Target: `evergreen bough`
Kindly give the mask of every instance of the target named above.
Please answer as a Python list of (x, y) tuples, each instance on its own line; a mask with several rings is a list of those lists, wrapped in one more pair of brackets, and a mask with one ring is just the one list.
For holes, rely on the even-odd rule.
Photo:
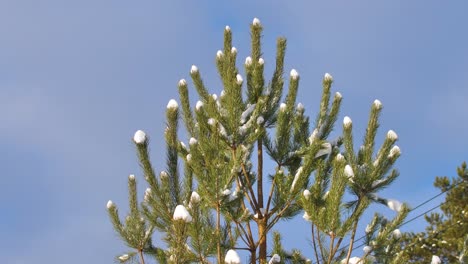
[[(394, 233), (409, 211), (405, 204), (378, 197), (377, 193), (391, 184), (399, 176), (393, 166), (401, 151), (395, 144), (398, 138), (395, 132), (389, 131), (381, 147), (375, 151), (375, 141), (382, 104), (377, 100), (373, 103), (363, 144), (358, 151), (354, 149), (351, 118), (345, 117), (343, 124), (343, 135), (333, 140), (328, 139), (339, 114), (342, 98), (340, 93), (331, 94), (333, 79), (330, 74), (325, 74), (322, 83), (323, 90), (319, 110), (312, 127), (303, 105), (296, 102), (300, 76), (296, 70), (290, 71), (287, 94), (283, 97), (286, 39), (278, 38), (275, 66), (272, 78), (267, 81), (264, 76), (264, 64), (261, 47), (262, 26), (257, 18), (250, 26), (252, 39), (251, 52), (244, 65), (245, 77), (240, 76), (236, 63), (237, 50), (232, 44), (232, 32), (228, 26), (224, 31), (224, 47), (216, 54), (216, 64), (223, 86), (220, 96), (208, 92), (199, 69), (192, 65), (190, 76), (200, 99), (193, 110), (190, 103), (187, 81), (181, 79), (178, 85), (182, 112), (174, 99), (169, 102), (166, 113), (167, 125), (165, 132), (167, 169), (156, 175), (149, 157), (149, 139), (143, 131), (137, 131), (133, 139), (148, 188), (142, 202), (138, 202), (135, 176), (129, 177), (129, 193), (130, 211), (124, 222), (120, 220), (116, 205), (109, 201), (108, 211), (116, 232), (132, 250), (115, 258), (120, 263), (145, 262), (145, 256), (150, 256), (160, 263), (241, 263), (236, 251), (247, 250), (251, 263), (291, 263), (372, 263), (382, 250), (387, 257), (392, 254), (392, 260), (384, 263), (401, 263), (396, 241), (400, 238)], [(310, 221), (312, 246), (309, 253), (314, 260), (307, 259), (297, 250), (288, 251), (282, 247), (280, 231), (273, 232), (273, 246), (268, 248), (268, 236), (279, 221), (291, 219), (303, 211), (305, 220)], [(351, 257), (359, 221), (367, 207), (374, 202), (382, 203), (398, 211), (398, 215), (391, 221), (377, 214), (366, 230), (366, 241), (369, 245), (361, 258)], [(183, 119), (189, 140), (188, 146), (178, 139), (178, 116)], [(158, 232), (162, 239), (156, 247), (151, 239), (154, 232)], [(273, 161), (275, 167), (266, 167), (264, 162), (267, 157)]]

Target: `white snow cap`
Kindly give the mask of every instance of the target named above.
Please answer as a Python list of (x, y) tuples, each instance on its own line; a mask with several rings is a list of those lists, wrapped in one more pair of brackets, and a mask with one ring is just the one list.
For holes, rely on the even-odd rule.
[(218, 98), (219, 97), (215, 94), (212, 94), (212, 96), (213, 100), (217, 100)]
[(299, 111), (303, 111), (304, 109), (304, 105), (302, 103), (298, 103), (296, 107), (296, 110)]
[(370, 233), (372, 230), (370, 225), (367, 225), (365, 231), (366, 234)]
[(274, 254), (271, 258), (269, 262), (269, 264), (275, 264), (280, 263), (281, 259), (281, 258), (278, 254)]
[(400, 239), (402, 235), (401, 231), (399, 229), (395, 229), (392, 233), (395, 238)]
[(231, 190), (227, 189), (226, 189), (221, 193), (225, 196), (230, 195), (231, 194)]
[(388, 207), (392, 210), (399, 212), (400, 211), (402, 207), (402, 203), (396, 200), (390, 199), (389, 198), (386, 202)]
[(199, 194), (198, 193), (194, 191), (195, 192), (192, 192), (190, 200), (191, 203), (198, 203), (200, 200), (201, 199)]
[(167, 107), (167, 109), (176, 109), (178, 108), (178, 104), (176, 100), (172, 99), (168, 102)]
[(374, 99), (373, 105), (376, 109), (380, 109), (382, 108), (382, 104), (380, 100), (376, 99), (375, 101)]
[(350, 165), (346, 165), (344, 171), (345, 177), (346, 175), (349, 179), (350, 178), (354, 177), (354, 173), (352, 167)]
[(120, 259), (118, 260), (125, 261), (129, 259), (129, 255), (128, 254), (124, 254), (118, 257)]
[(324, 80), (327, 81), (333, 81), (333, 79), (332, 75), (328, 74), (330, 73), (325, 73), (324, 76)]
[(263, 116), (259, 116), (257, 119), (257, 123), (258, 125), (262, 125), (264, 123), (264, 119)]
[(284, 111), (286, 108), (286, 104), (285, 103), (281, 103), (280, 106), (280, 111)]
[(198, 67), (196, 65), (192, 65), (191, 68), (190, 73), (193, 74), (198, 73)]
[(187, 223), (191, 222), (192, 220), (192, 218), (186, 208), (182, 205), (177, 205), (177, 206), (175, 209), (173, 216), (173, 220), (182, 220)]
[(344, 160), (344, 156), (340, 153), (338, 153), (336, 157), (337, 160), (339, 161), (343, 161)]
[(134, 181), (135, 179), (135, 175), (131, 174), (130, 176), (129, 174), (129, 180)]
[(248, 57), (246, 57), (245, 61), (245, 65), (250, 66), (252, 63), (252, 59), (249, 55)]
[(389, 130), (387, 134), (387, 138), (392, 140), (396, 140), (398, 139), (398, 135), (392, 130)]
[(399, 147), (395, 145), (395, 147), (394, 145), (390, 151), (389, 156), (390, 158), (396, 156), (396, 155), (400, 155), (401, 151)]
[(107, 202), (107, 208), (109, 209), (115, 206), (113, 202), (110, 200)]
[(294, 80), (295, 80), (299, 77), (299, 73), (294, 69), (292, 69), (290, 73), (290, 77)]
[(252, 24), (256, 26), (260, 26), (261, 24), (259, 19), (258, 18), (254, 18)]
[(139, 130), (135, 132), (133, 139), (135, 143), (140, 144), (144, 143), (146, 140), (147, 139), (146, 136), (145, 132), (141, 130)]
[(311, 192), (307, 189), (303, 191), (303, 196), (306, 197), (304, 198), (308, 200), (311, 195)]
[(230, 249), (226, 254), (225, 259), (225, 263), (228, 264), (239, 264), (241, 263), (240, 258), (238, 254), (235, 250)]
[(303, 218), (307, 221), (311, 221), (311, 219), (310, 214), (309, 216), (307, 212), (304, 212)]
[(192, 137), (191, 139), (190, 137), (189, 144), (190, 145), (192, 145), (190, 146), (197, 144), (198, 143), (197, 139), (196, 139)]
[(192, 158), (192, 155), (190, 154), (189, 153), (186, 157), (187, 162), (190, 162)]
[(224, 54), (223, 53), (221, 50), (218, 50), (216, 56), (218, 59), (222, 57), (223, 57)]
[(240, 85), (243, 83), (243, 79), (241, 75), (239, 74), (237, 74), (236, 77), (236, 82), (239, 86)]
[(196, 106), (196, 110), (200, 110), (203, 106), (204, 105), (202, 101), (197, 101)]
[(168, 173), (165, 171), (161, 171), (160, 174), (160, 178), (163, 179), (168, 177)]
[(441, 264), (441, 261), (439, 257), (435, 255), (432, 256), (431, 264)]
[(369, 254), (371, 252), (372, 248), (371, 246), (365, 246), (363, 249), (363, 250), (365, 254)]
[(336, 92), (335, 95), (336, 98), (341, 99), (342, 98), (342, 94), (340, 92)]
[(264, 63), (264, 59), (263, 58), (259, 58), (258, 63), (261, 65), (265, 64)]
[(231, 29), (229, 25), (226, 25), (225, 28), (226, 31), (230, 31)]
[[(355, 264), (362, 263), (360, 258), (358, 257), (354, 257), (350, 258), (348, 263), (351, 264)], [(346, 262), (346, 258), (342, 260), (341, 263), (341, 264), (345, 264)]]
[(343, 120), (343, 125), (344, 123), (345, 128), (349, 128), (352, 124), (352, 121), (350, 117), (346, 116), (345, 116)]
[(207, 122), (208, 124), (212, 126), (215, 125), (216, 121), (214, 118), (209, 118)]
[(231, 53), (236, 54), (237, 52), (237, 51), (236, 47), (232, 47), (231, 49)]
[(181, 79), (180, 81), (179, 79), (178, 85), (181, 86), (186, 86), (187, 84), (186, 80), (185, 79)]

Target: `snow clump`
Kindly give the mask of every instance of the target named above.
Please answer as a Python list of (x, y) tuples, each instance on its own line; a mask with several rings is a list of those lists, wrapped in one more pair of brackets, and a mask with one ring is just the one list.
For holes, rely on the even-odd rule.
[(133, 139), (136, 144), (141, 144), (145, 142), (147, 138), (146, 137), (146, 133), (144, 131), (140, 130), (139, 130), (135, 132)]
[(230, 249), (226, 254), (225, 259), (225, 263), (228, 264), (239, 264), (241, 263), (240, 258), (238, 254), (235, 250)]
[(187, 223), (191, 222), (192, 221), (192, 217), (191, 216), (187, 210), (183, 205), (177, 205), (173, 215), (173, 220), (178, 221), (176, 220), (181, 220)]

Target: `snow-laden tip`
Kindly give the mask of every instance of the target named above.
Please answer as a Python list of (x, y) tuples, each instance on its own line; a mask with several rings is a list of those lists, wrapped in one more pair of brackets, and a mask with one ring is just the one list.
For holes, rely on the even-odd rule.
[(396, 140), (398, 139), (398, 135), (393, 130), (389, 130), (387, 134), (387, 138), (391, 140)]
[(284, 103), (281, 103), (280, 106), (280, 111), (285, 111), (286, 110), (286, 106), (288, 106)]
[(198, 67), (196, 65), (192, 65), (190, 71), (191, 75), (192, 74), (198, 73)]
[(395, 156), (399, 156), (401, 153), (401, 151), (399, 147), (395, 145), (395, 147), (394, 145), (390, 151), (389, 156), (389, 158), (391, 158)]
[(307, 212), (304, 212), (303, 217), (303, 219), (307, 221), (311, 221), (312, 220), (310, 216)]
[(191, 137), (189, 141), (189, 145), (192, 146), (198, 143), (197, 139), (196, 139), (192, 137)]
[(214, 99), (216, 101), (218, 98), (217, 94), (212, 94), (213, 101)]
[(228, 264), (239, 264), (241, 263), (240, 258), (238, 254), (235, 250), (230, 249), (226, 254), (225, 259), (225, 263)]
[(353, 257), (349, 259), (349, 262), (346, 262), (346, 258), (341, 261), (341, 264), (345, 264), (346, 263), (351, 264), (355, 264), (362, 263), (361, 259), (358, 257)]
[(199, 194), (198, 193), (194, 191), (195, 192), (192, 192), (190, 199), (190, 203), (195, 204), (201, 201), (199, 200), (201, 199)]
[(345, 176), (349, 178), (350, 178), (354, 177), (354, 173), (352, 167), (350, 165), (346, 165), (344, 171)]
[(240, 85), (243, 83), (243, 79), (241, 75), (239, 74), (237, 74), (236, 77), (236, 82), (239, 86)]
[(324, 81), (330, 82), (333, 81), (333, 78), (331, 74), (327, 73), (325, 73), (323, 79), (324, 77)]
[(236, 47), (232, 47), (231, 50), (232, 55), (233, 54), (237, 54), (237, 50)]
[(231, 29), (229, 25), (226, 25), (225, 28), (226, 31), (231, 31)]
[(222, 191), (222, 195), (227, 196), (231, 194), (231, 190), (229, 189), (224, 189), (226, 190)]
[(363, 247), (363, 250), (365, 254), (369, 254), (372, 250), (372, 247), (370, 246), (367, 246)]
[(340, 92), (336, 92), (335, 94), (335, 98), (340, 99), (342, 98), (342, 94)]
[(187, 210), (183, 205), (177, 205), (177, 207), (175, 209), (173, 216), (173, 220), (178, 221), (176, 220), (181, 220), (187, 223), (191, 222), (192, 221), (192, 217), (191, 216)]
[(134, 181), (135, 179), (135, 175), (131, 174), (130, 176), (129, 174), (129, 180)]
[(189, 153), (186, 157), (187, 162), (191, 162), (192, 159), (192, 155), (190, 154)]
[(301, 112), (304, 111), (304, 105), (302, 103), (298, 103), (296, 107), (296, 110)]
[(224, 56), (223, 52), (220, 50), (218, 50), (216, 54), (216, 57), (219, 59)]
[(303, 196), (304, 196), (307, 201), (311, 195), (311, 192), (307, 189), (303, 191)]
[(376, 99), (375, 101), (374, 99), (373, 106), (373, 107), (377, 109), (381, 109), (382, 108), (382, 104), (380, 100)]
[(438, 256), (434, 255), (432, 257), (431, 264), (440, 264), (442, 263), (440, 258)]
[(299, 73), (294, 69), (293, 68), (290, 72), (290, 77), (294, 80), (298, 79), (299, 75)]
[(195, 109), (196, 107), (196, 110), (200, 110), (203, 106), (204, 105), (202, 101), (197, 101), (196, 105)]
[(263, 58), (259, 58), (258, 62), (260, 65), (264, 65), (264, 59)]
[(114, 205), (114, 204), (110, 199), (107, 203), (107, 208), (109, 209), (115, 206)]
[(255, 26), (260, 26), (261, 24), (259, 19), (258, 18), (254, 18), (252, 24)]
[(340, 153), (339, 152), (336, 156), (336, 160), (339, 161), (343, 161), (344, 160), (344, 156)]
[(167, 107), (167, 109), (176, 109), (178, 108), (178, 104), (176, 100), (172, 99), (168, 102)]
[(118, 260), (125, 261), (129, 259), (129, 255), (128, 254), (124, 254), (118, 257), (120, 259)]
[(179, 79), (178, 86), (181, 87), (188, 85), (187, 84), (186, 80), (185, 79), (181, 79), (180, 81)]
[(392, 199), (387, 199), (386, 203), (389, 208), (394, 211), (398, 212), (400, 211), (402, 207), (402, 203), (396, 200)]
[(352, 124), (352, 121), (350, 117), (346, 116), (345, 116), (343, 120), (343, 124), (345, 128), (349, 128)]
[(257, 123), (258, 125), (262, 125), (264, 123), (264, 119), (263, 116), (259, 116), (257, 119)]
[(392, 231), (392, 235), (397, 239), (400, 239), (402, 235), (401, 231), (398, 229), (396, 229)]
[(248, 57), (246, 57), (245, 61), (245, 65), (248, 66), (250, 66), (252, 63), (252, 59), (249, 55)]
[(163, 179), (167, 178), (168, 177), (168, 173), (165, 171), (161, 171), (160, 174), (160, 178)]
[(281, 262), (281, 258), (278, 254), (274, 254), (271, 258), (269, 262), (269, 264), (277, 264)]
[(147, 138), (146, 137), (146, 133), (144, 131), (140, 130), (139, 130), (135, 132), (133, 139), (136, 144), (141, 144), (145, 142)]

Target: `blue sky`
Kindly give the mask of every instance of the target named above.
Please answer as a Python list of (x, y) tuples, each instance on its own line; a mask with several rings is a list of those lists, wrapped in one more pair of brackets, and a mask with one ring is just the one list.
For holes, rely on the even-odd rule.
[[(177, 98), (177, 83), (180, 78), (188, 78), (190, 66), (197, 63), (212, 93), (218, 93), (221, 89), (214, 65), (215, 52), (222, 47), (222, 33), (225, 25), (231, 25), (241, 64), (249, 51), (249, 24), (255, 16), (259, 18), (264, 26), (264, 56), (270, 77), (276, 37), (288, 37), (286, 70), (297, 69), (301, 75), (299, 99), (305, 106), (307, 114), (314, 116), (318, 108), (321, 79), (325, 72), (330, 72), (335, 78), (334, 91), (340, 91), (344, 98), (340, 121), (346, 114), (353, 119), (356, 140), (362, 137), (371, 103), (376, 97), (384, 103), (380, 139), (391, 128), (398, 133), (402, 156), (396, 165), (402, 174), (395, 184), (381, 195), (417, 205), (438, 192), (431, 184), (436, 175), (455, 175), (455, 167), (468, 158), (468, 121), (468, 49), (466, 1), (257, 1), (216, 2), (202, 1), (143, 1), (100, 0), (62, 1), (2, 0), (0, 5), (0, 164), (3, 172), (0, 176), (0, 251), (3, 264), (46, 263), (111, 263), (113, 256), (122, 252), (123, 244), (116, 237), (108, 220), (105, 205), (108, 199), (113, 199), (125, 212), (127, 175), (133, 173), (142, 179), (131, 140), (134, 130), (143, 129), (152, 137), (152, 158), (157, 170), (163, 169), (164, 151), (163, 144), (164, 112), (168, 99)], [(303, 229), (283, 225), (291, 235), (287, 240), (291, 246), (308, 249)], [(420, 230), (423, 222), (415, 222), (404, 230)], [(371, 208), (392, 215), (389, 209), (379, 206)]]

